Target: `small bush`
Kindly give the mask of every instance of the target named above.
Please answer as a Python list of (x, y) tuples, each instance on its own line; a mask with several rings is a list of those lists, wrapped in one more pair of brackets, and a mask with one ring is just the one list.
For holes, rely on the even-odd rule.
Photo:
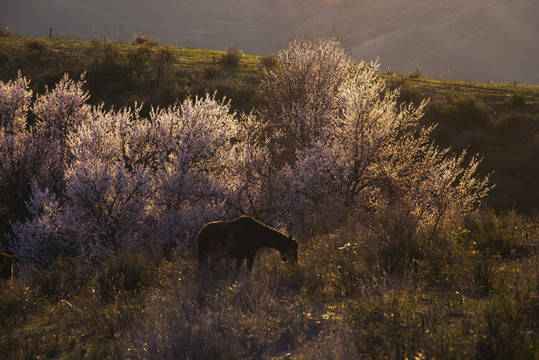
[(0, 27), (0, 37), (8, 37), (12, 36), (11, 29), (9, 27), (5, 26), (4, 27)]
[(418, 65), (415, 70), (409, 73), (408, 76), (411, 79), (419, 79), (423, 77), (422, 70)]
[(375, 220), (375, 224), (371, 235), (370, 236), (371, 245), (376, 252), (375, 260), (380, 268), (389, 273), (403, 273), (411, 270), (415, 262), (422, 257), (424, 243), (418, 231), (417, 226), (412, 216), (403, 209), (396, 207), (387, 209)]
[(416, 105), (419, 105), (424, 99), (425, 101), (424, 96), (420, 90), (414, 87), (409, 86), (405, 86), (400, 89), (400, 92), (398, 102), (401, 104), (407, 104), (412, 103)]
[(126, 103), (123, 97), (127, 90), (131, 91), (137, 89), (135, 79), (136, 71), (141, 63), (145, 61), (144, 57), (143, 50), (137, 50), (133, 52), (121, 53), (118, 45), (113, 42), (106, 42), (99, 45), (100, 49), (97, 51), (97, 55), (89, 65), (86, 78), (88, 82), (88, 88), (99, 98), (105, 98), (112, 103)]
[(494, 268), (497, 264), (496, 257), (487, 256), (479, 254), (472, 254), (475, 255), (470, 258), (471, 278), (476, 289), (479, 294), (484, 295), (488, 294), (489, 292), (493, 290), (493, 283), (495, 279), (495, 273)]
[(269, 56), (264, 56), (260, 57), (260, 62), (263, 67), (267, 69), (271, 69), (276, 67), (277, 66), (279, 62), (277, 58), (275, 56), (271, 55)]
[(46, 49), (46, 45), (44, 41), (38, 39), (34, 39), (29, 41), (25, 44), (28, 50), (32, 52), (40, 52), (45, 50)]
[(531, 115), (513, 111), (497, 116), (494, 122), (494, 134), (498, 144), (522, 144), (522, 142), (527, 140), (530, 141), (537, 132), (533, 124), (533, 120)]
[(123, 249), (116, 253), (111, 253), (105, 260), (102, 265), (102, 269), (97, 280), (98, 288), (103, 298), (107, 300), (114, 299), (116, 295), (123, 292), (136, 293), (140, 292), (143, 288), (151, 283), (156, 264), (141, 251), (137, 252), (127, 249)]
[(225, 53), (221, 55), (219, 62), (224, 65), (227, 66), (234, 67), (238, 66), (239, 63), (243, 54), (242, 53), (236, 45), (231, 45), (229, 46), (228, 46)]
[(135, 50), (131, 50), (127, 52), (127, 58), (130, 63), (137, 67), (141, 67), (144, 66), (145, 62), (149, 59), (152, 53), (151, 47), (148, 45), (138, 46)]
[(504, 102), (508, 107), (512, 108), (516, 108), (524, 106), (527, 104), (526, 98), (523, 94), (517, 93), (512, 93), (508, 95), (507, 95), (504, 101)]
[(35, 310), (36, 300), (30, 295), (31, 291), (25, 286), (16, 282), (9, 284), (0, 280), (0, 353), (2, 358), (6, 359), (37, 358), (36, 354), (32, 354), (33, 350), (28, 340), (28, 332), (22, 330), (27, 318), (32, 316)]
[(403, 88), (407, 86), (408, 82), (407, 78), (404, 75), (400, 74), (388, 74), (384, 79), (388, 88), (391, 90), (398, 88)]
[(151, 40), (147, 35), (136, 35), (133, 42), (134, 45), (140, 45), (155, 46), (159, 45), (159, 42), (155, 40)]
[(254, 87), (247, 85), (242, 85), (230, 80), (219, 81), (215, 86), (215, 89), (219, 97), (224, 97), (231, 100), (231, 106), (233, 110), (242, 110), (247, 112), (258, 106), (262, 100), (259, 94)]
[(68, 299), (75, 296), (84, 294), (84, 290), (91, 283), (96, 270), (86, 260), (70, 257), (65, 257), (55, 261), (50, 269), (36, 268), (32, 268), (27, 269), (27, 275), (32, 281), (33, 286), (36, 291), (37, 296), (45, 298), (52, 301), (57, 301), (61, 299)]
[(227, 101), (230, 100), (232, 110), (248, 112), (256, 108), (263, 100), (254, 86), (240, 84), (237, 82), (230, 79), (219, 78), (208, 84), (198, 84), (190, 88), (190, 93), (194, 96), (205, 96), (206, 93), (216, 93), (217, 98), (221, 99), (226, 98)]
[(29, 310), (26, 305), (26, 298), (23, 286), (15, 282), (11, 284), (0, 279), (0, 328), (5, 329), (16, 326), (18, 318)]
[(365, 263), (364, 244), (359, 235), (347, 232), (353, 228), (349, 225), (332, 234), (316, 237), (307, 243), (300, 245), (304, 260), (302, 266), (297, 269), (295, 274), (291, 274), (291, 279), (295, 279), (296, 286), (302, 288), (302, 292), (309, 298), (321, 301), (328, 301), (334, 298), (349, 296), (357, 292), (366, 274), (376, 277), (376, 269)]
[(150, 106), (159, 107), (165, 107), (175, 103), (175, 102), (182, 101), (188, 96), (187, 90), (180, 84), (176, 82), (168, 82), (163, 84), (157, 89), (154, 92), (150, 98), (145, 100), (144, 106), (149, 110)]
[(28, 57), (34, 59), (38, 58), (44, 54), (47, 48), (47, 44), (43, 40), (35, 39), (29, 41), (25, 43), (28, 53)]
[(458, 241), (471, 248), (471, 249), (487, 256), (498, 255), (504, 257), (510, 256), (512, 251), (516, 245), (526, 243), (528, 237), (531, 231), (530, 225), (513, 211), (505, 214), (497, 215), (491, 210), (487, 210), (482, 212), (470, 214), (463, 218), (463, 226), (456, 235)]
[(427, 247), (423, 259), (416, 263), (421, 277), (429, 286), (434, 286), (440, 288), (452, 289), (455, 288), (463, 289), (472, 288), (475, 286), (473, 275), (470, 268), (469, 270), (470, 254), (464, 247), (456, 245), (451, 237), (444, 233), (436, 239), (435, 243)]
[(538, 344), (538, 338), (537, 334), (538, 326), (537, 321), (539, 314), (538, 297), (532, 292), (510, 292), (502, 295), (497, 295), (494, 301), (490, 302), (483, 314), (483, 323), (479, 333), (476, 337), (477, 341), (478, 359), (532, 359), (537, 358)]
[(117, 63), (120, 58), (120, 52), (119, 48), (117, 44), (113, 42), (107, 42), (102, 45), (102, 46), (100, 54), (100, 62), (106, 64), (110, 64)]
[(436, 139), (444, 145), (450, 144), (454, 146), (458, 143), (458, 147), (467, 147), (466, 139), (461, 139), (461, 135), (466, 132), (477, 130), (489, 130), (491, 125), (491, 117), (492, 109), (482, 102), (471, 95), (464, 94), (450, 93), (445, 99), (433, 101), (427, 105), (425, 115), (422, 121), (428, 123), (435, 123), (439, 124), (433, 134)]
[(153, 54), (150, 60), (150, 71), (153, 75), (155, 87), (159, 89), (166, 86), (171, 83), (174, 78), (174, 73), (173, 60), (174, 54), (171, 49), (167, 48), (163, 48), (153, 53)]
[(360, 352), (365, 358), (380, 359), (420, 359), (443, 358), (473, 358), (474, 346), (470, 336), (455, 326), (449, 326), (460, 314), (460, 309), (462, 302), (458, 295), (440, 296), (423, 294), (410, 289), (400, 290), (393, 290), (385, 287), (383, 295), (371, 292), (357, 298), (350, 306), (348, 318), (354, 332), (354, 342)]
[(203, 67), (202, 68), (202, 73), (205, 79), (212, 79), (220, 75), (222, 71), (222, 67), (217, 65), (207, 65)]

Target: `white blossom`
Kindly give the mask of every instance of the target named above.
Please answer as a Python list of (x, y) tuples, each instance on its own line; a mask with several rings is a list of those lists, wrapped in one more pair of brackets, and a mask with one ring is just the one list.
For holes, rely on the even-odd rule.
[(0, 126), (1, 136), (4, 137), (6, 133), (11, 134), (23, 131), (26, 129), (26, 118), (32, 96), (32, 92), (29, 88), (29, 81), (19, 72), (16, 80), (5, 83), (0, 81)]

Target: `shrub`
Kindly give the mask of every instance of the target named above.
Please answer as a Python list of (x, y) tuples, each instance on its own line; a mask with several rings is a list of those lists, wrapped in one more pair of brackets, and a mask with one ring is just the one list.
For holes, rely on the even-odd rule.
[(357, 226), (346, 225), (328, 235), (318, 235), (307, 241), (301, 243), (302, 264), (296, 269), (291, 269), (289, 281), (293, 280), (294, 288), (300, 288), (305, 296), (316, 301), (329, 302), (333, 299), (347, 297), (357, 294), (364, 280), (379, 275), (378, 268), (367, 262), (369, 257), (365, 255), (366, 246), (361, 234), (357, 233)]
[[(353, 328), (364, 329), (363, 331), (358, 331), (356, 337), (355, 342), (361, 353), (368, 354), (373, 358), (378, 357), (382, 358), (391, 356), (391, 354), (397, 358), (408, 358), (414, 356), (418, 351), (422, 350), (421, 347), (425, 342), (423, 338), (424, 330), (419, 327), (407, 326), (411, 321), (412, 314), (410, 312), (402, 302), (402, 298), (397, 295), (389, 295), (385, 298), (381, 299), (371, 296), (358, 301), (353, 305), (350, 316)], [(427, 323), (422, 326), (427, 327)]]
[(86, 104), (90, 96), (87, 91), (83, 90), (85, 74), (81, 74), (80, 81), (74, 81), (70, 79), (68, 74), (64, 74), (63, 78), (58, 82), (53, 90), (46, 89), (45, 94), (38, 96), (34, 102), (33, 111), (37, 119), (37, 127), (50, 136), (64, 140), (71, 131), (88, 117), (90, 113), (90, 106)]
[(259, 60), (261, 64), (264, 68), (269, 69), (275, 68), (279, 64), (279, 60), (275, 56), (271, 55), (269, 56), (263, 56), (259, 58)]
[(167, 272), (162, 272), (160, 277), (164, 282), (140, 315), (138, 326), (130, 329), (126, 343), (137, 355), (145, 357), (155, 354), (168, 358), (269, 358), (286, 356), (291, 353), (306, 353), (315, 358), (340, 358), (340, 354), (358, 355), (350, 344), (350, 334), (346, 326), (332, 320), (322, 320), (317, 308), (302, 300), (296, 288), (281, 289), (288, 273), (295, 270), (281, 265), (277, 257), (268, 256), (255, 267), (251, 275), (240, 274), (232, 272), (216, 274), (206, 271), (196, 270), (187, 258), (181, 258), (169, 266)]
[(390, 73), (384, 77), (386, 83), (389, 90), (394, 90), (398, 88), (403, 88), (407, 86), (408, 82), (407, 77), (401, 74), (396, 74)]
[[(0, 283), (0, 327), (7, 330), (16, 327), (19, 321), (21, 316), (26, 314), (30, 310), (26, 302), (26, 296), (24, 287), (16, 282), (11, 283), (11, 284), (2, 280)], [(0, 339), (0, 348), (3, 347), (2, 341)]]
[(426, 100), (424, 96), (419, 89), (416, 88), (411, 86), (405, 86), (400, 88), (400, 92), (398, 100), (399, 103), (404, 104), (408, 104), (412, 103), (417, 106), (422, 103), (421, 102)]
[(219, 62), (224, 65), (227, 66), (236, 67), (239, 63), (243, 54), (242, 53), (236, 45), (232, 45), (228, 46), (225, 53), (220, 56)]
[(1, 28), (0, 26), (0, 37), (8, 37), (12, 36), (11, 30), (10, 28), (6, 26), (2, 26)]
[(111, 41), (102, 44), (102, 45), (99, 57), (99, 61), (104, 64), (112, 64), (117, 62), (120, 58), (120, 53), (119, 48), (117, 44)]
[(517, 93), (512, 93), (508, 95), (507, 95), (505, 99), (504, 100), (504, 104), (511, 108), (516, 108), (524, 106), (527, 104), (526, 98), (523, 94)]
[(376, 265), (384, 271), (388, 273), (403, 273), (409, 271), (414, 271), (413, 267), (416, 262), (422, 260), (426, 241), (420, 238), (421, 235), (417, 229), (417, 225), (412, 216), (402, 209), (396, 207), (387, 209), (379, 214), (373, 222), (373, 226), (375, 227), (369, 237), (369, 245), (372, 246), (377, 255), (372, 259), (367, 259), (371, 261), (374, 260)]
[(530, 226), (525, 219), (518, 215), (513, 211), (503, 214), (495, 214), (493, 210), (489, 210), (481, 212), (469, 214), (463, 217), (463, 227), (458, 235), (457, 240), (486, 256), (500, 255), (504, 257), (510, 256), (513, 248), (519, 244), (526, 243), (528, 237), (530, 233)]
[(32, 149), (32, 139), (27, 132), (27, 117), (31, 104), (32, 92), (29, 88), (29, 81), (19, 73), (17, 79), (6, 83), (0, 82), (0, 212), (1, 216), (0, 227), (0, 247), (8, 250), (8, 244), (5, 235), (11, 233), (11, 227), (10, 222), (17, 220), (23, 220), (28, 214), (25, 203), (31, 196), (30, 183), (31, 176), (37, 175), (37, 169), (41, 167), (39, 154)]
[(438, 127), (433, 133), (433, 137), (445, 145), (452, 144), (458, 144), (457, 148), (466, 148), (470, 143), (461, 136), (467, 132), (490, 130), (491, 122), (491, 115), (492, 111), (488, 106), (471, 95), (451, 93), (447, 95), (445, 99), (433, 101), (428, 104), (423, 121), (425, 123), (437, 123)]
[(152, 51), (151, 47), (145, 44), (145, 45), (137, 47), (135, 50), (130, 50), (127, 54), (126, 56), (128, 61), (133, 64), (135, 68), (142, 67), (143, 67), (148, 59), (150, 59), (151, 55), (152, 55)]
[(96, 269), (91, 265), (87, 259), (72, 257), (60, 257), (55, 260), (50, 268), (27, 266), (24, 270), (26, 279), (30, 279), (35, 293), (37, 297), (42, 297), (51, 302), (65, 300), (69, 300), (73, 298), (88, 296), (90, 287), (94, 280)]
[(497, 295), (491, 303), (485, 309), (483, 315), (483, 322), (479, 332), (476, 337), (477, 341), (478, 358), (483, 359), (533, 359), (537, 354), (537, 325), (536, 320), (539, 313), (537, 302), (537, 297), (530, 291), (522, 293), (518, 291), (511, 291), (505, 294)]
[(80, 248), (74, 237), (74, 233), (70, 231), (69, 225), (71, 221), (70, 214), (66, 214), (60, 204), (53, 192), (46, 189), (42, 191), (34, 181), (32, 184), (32, 196), (27, 205), (30, 219), (20, 220), (12, 223), (12, 236), (8, 237), (12, 251), (22, 263), (32, 264), (38, 267), (50, 267), (55, 260), (62, 256), (76, 256), (80, 254)]
[(159, 42), (154, 40), (152, 40), (146, 35), (137, 35), (134, 37), (133, 44), (137, 45), (154, 46), (160, 45), (159, 44)]
[(205, 79), (212, 79), (216, 77), (221, 74), (222, 70), (222, 67), (217, 65), (207, 65), (203, 67), (202, 68), (202, 73)]
[[(182, 84), (177, 82), (172, 82), (168, 81), (163, 84), (151, 94), (148, 98), (139, 100), (137, 97), (135, 100), (130, 102), (132, 103), (144, 101), (141, 113), (147, 115), (150, 111), (148, 109), (160, 107), (169, 107), (175, 103), (183, 101), (190, 96), (196, 95), (192, 93)], [(201, 96), (205, 96), (207, 92), (203, 92)]]
[[(81, 90), (82, 83), (74, 84), (65, 78), (54, 90), (39, 98), (33, 106), (38, 118), (36, 134), (51, 134), (48, 142), (33, 144), (49, 157), (38, 166), (46, 166), (46, 175), (33, 182), (32, 197), (27, 204), (30, 219), (14, 222), (10, 246), (21, 260), (47, 267), (61, 255), (83, 255), (98, 258), (124, 244), (133, 242), (149, 232), (163, 243), (174, 243), (184, 249), (202, 224), (221, 215), (231, 205), (226, 205), (224, 199), (236, 199), (234, 187), (228, 184), (234, 179), (226, 161), (234, 151), (235, 121), (228, 104), (218, 101), (213, 97), (186, 101), (171, 108), (152, 111), (149, 119), (141, 119), (139, 109), (105, 112), (102, 107), (94, 108), (89, 114), (84, 103), (87, 97)], [(54, 177), (50, 171), (58, 172)]]
[(526, 140), (530, 141), (536, 132), (532, 117), (533, 116), (518, 112), (513, 111), (499, 115), (495, 120), (494, 125), (494, 134), (496, 137), (496, 142), (499, 144), (521, 144)]
[(154, 279), (157, 264), (142, 251), (136, 251), (124, 247), (117, 252), (112, 253), (106, 257), (102, 263), (102, 267), (97, 278), (97, 288), (101, 295), (106, 300), (110, 300), (115, 298), (119, 295), (124, 295), (123, 292), (138, 293), (151, 284)]
[[(354, 63), (336, 39), (323, 39), (315, 43), (299, 40), (290, 43), (289, 47), (278, 54), (282, 65), (266, 74), (260, 86), (265, 101), (258, 114), (266, 126), (261, 136), (267, 140), (263, 161), (272, 170), (265, 170), (274, 177), (255, 192), (264, 196), (263, 206), (287, 214), (295, 213), (297, 218), (308, 219), (313, 213), (346, 214), (349, 206), (376, 212), (385, 208), (385, 204), (400, 205), (422, 226), (436, 226), (440, 217), (445, 215), (449, 208), (468, 209), (488, 191), (488, 179), (477, 180), (474, 174), (479, 163), (475, 159), (466, 165), (465, 154), (450, 156), (448, 150), (439, 150), (430, 141), (431, 128), (420, 128), (419, 120), (423, 114), (424, 103), (399, 107), (397, 103), (398, 91), (386, 91), (385, 84), (375, 73), (377, 64)], [(257, 208), (253, 213), (261, 213), (263, 209)], [(275, 194), (282, 194), (283, 198), (276, 198)]]
[(33, 93), (29, 88), (30, 81), (24, 77), (19, 71), (16, 81), (0, 82), (0, 127), (2, 131), (2, 140), (4, 140), (7, 134), (16, 134), (25, 131), (27, 123), (26, 120), (28, 111), (30, 107), (30, 103)]
[(210, 90), (215, 90), (218, 97), (225, 99), (230, 99), (231, 108), (236, 111), (241, 111), (248, 113), (258, 107), (263, 100), (257, 90), (252, 86), (237, 83), (231, 80), (222, 80), (210, 85)]
[(416, 69), (408, 74), (408, 77), (412, 79), (419, 79), (423, 77), (422, 70), (418, 65), (416, 68)]
[(155, 87), (159, 89), (165, 86), (172, 81), (173, 77), (174, 68), (173, 67), (173, 58), (174, 54), (169, 48), (165, 48), (158, 51), (154, 52), (151, 58), (150, 66), (150, 70), (154, 77)]
[(44, 53), (47, 48), (47, 44), (42, 40), (34, 39), (36, 40), (31, 40), (25, 43), (27, 49), (29, 53), (29, 56), (34, 57), (40, 56), (40, 55)]

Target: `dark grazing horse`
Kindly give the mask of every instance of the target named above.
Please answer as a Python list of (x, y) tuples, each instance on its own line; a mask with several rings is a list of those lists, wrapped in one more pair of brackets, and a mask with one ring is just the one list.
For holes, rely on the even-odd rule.
[(291, 236), (288, 236), (262, 223), (247, 216), (242, 216), (232, 221), (217, 221), (208, 223), (203, 226), (196, 237), (199, 264), (204, 264), (212, 256), (221, 256), (236, 259), (236, 269), (240, 269), (244, 258), (247, 258), (247, 269), (252, 270), (255, 254), (261, 247), (267, 247), (276, 249), (281, 253), (281, 258), (285, 263), (290, 261), (297, 262), (298, 257), (297, 252), (299, 245)]

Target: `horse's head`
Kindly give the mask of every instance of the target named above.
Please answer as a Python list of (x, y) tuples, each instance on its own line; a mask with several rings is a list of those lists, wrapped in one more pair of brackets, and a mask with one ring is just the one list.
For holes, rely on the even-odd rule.
[(294, 240), (292, 236), (289, 236), (288, 239), (289, 240), (286, 247), (282, 252), (281, 250), (281, 260), (288, 263), (289, 262), (296, 263), (298, 259), (298, 253), (297, 251), (299, 247), (298, 241)]

